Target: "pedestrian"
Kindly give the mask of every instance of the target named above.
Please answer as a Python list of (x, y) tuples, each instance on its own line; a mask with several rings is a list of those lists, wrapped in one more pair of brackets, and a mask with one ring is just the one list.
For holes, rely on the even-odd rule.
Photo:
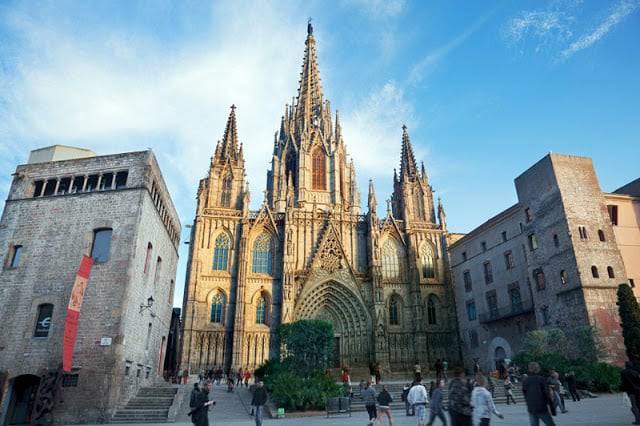
[(208, 396), (208, 386), (204, 385), (201, 390), (198, 386), (198, 383), (195, 383), (190, 400), (190, 406), (191, 410), (188, 414), (191, 418), (192, 423), (198, 426), (209, 426), (208, 413), (209, 406), (215, 404), (215, 401), (209, 401)]
[(371, 383), (375, 383), (376, 373), (376, 367), (374, 363), (372, 361), (369, 365), (369, 369), (370, 379)]
[(560, 407), (562, 413), (566, 413), (567, 411), (565, 408), (564, 399), (562, 395), (562, 385), (559, 379), (559, 374), (554, 370), (550, 370), (550, 375), (548, 381), (550, 387), (553, 393), (553, 400), (556, 408)]
[(474, 365), (473, 369), (474, 371), (474, 375), (478, 374), (481, 371), (479, 363), (479, 360), (476, 358), (474, 361)]
[(243, 371), (242, 367), (240, 367), (237, 372), (236, 375), (236, 384), (237, 386), (241, 386), (242, 385), (243, 375)]
[(446, 385), (446, 383), (448, 379), (447, 370), (448, 372), (448, 361), (445, 359), (444, 358), (442, 362), (443, 374), (443, 378)]
[(528, 374), (522, 383), (522, 389), (526, 402), (531, 426), (538, 426), (541, 420), (547, 426), (556, 426), (552, 417), (555, 413), (555, 407), (553, 403), (553, 395), (547, 382), (540, 374), (540, 365), (536, 362), (530, 362), (528, 366)]
[(368, 414), (369, 420), (368, 424), (371, 425), (373, 424), (377, 417), (376, 402), (376, 394), (375, 390), (371, 385), (371, 381), (367, 381), (364, 388), (361, 392), (361, 396), (364, 402), (366, 410)]
[(492, 398), (495, 396), (495, 383), (492, 376), (489, 374), (485, 379), (487, 388), (491, 394)]
[(498, 378), (500, 379), (504, 379), (506, 375), (506, 371), (505, 364), (504, 360), (503, 360), (499, 362), (498, 369)]
[(436, 380), (439, 381), (442, 379), (442, 375), (443, 365), (440, 359), (438, 358), (435, 363), (434, 366), (434, 367), (436, 371)]
[(428, 394), (429, 399), (431, 400), (433, 393), (436, 387), (436, 382), (431, 380), (429, 389)]
[(409, 392), (408, 397), (409, 402), (414, 408), (416, 414), (417, 426), (424, 426), (426, 421), (426, 405), (429, 403), (427, 391), (421, 382), (421, 378), (419, 378), (412, 387)]
[(637, 370), (633, 368), (633, 364), (628, 361), (625, 363), (625, 367), (621, 372), (621, 390), (626, 393), (631, 403), (631, 410), (635, 418), (635, 422), (632, 424), (639, 425), (640, 423), (640, 374)]
[(580, 396), (577, 389), (577, 384), (576, 380), (575, 373), (574, 371), (570, 371), (565, 377), (567, 384), (568, 389), (571, 396), (574, 402), (576, 401), (580, 401)]
[(419, 376), (420, 378), (421, 376), (421, 366), (418, 361), (416, 361), (414, 367), (414, 380), (417, 380)]
[(251, 373), (249, 369), (247, 368), (244, 373), (244, 380), (245, 388), (248, 388), (249, 381), (251, 377)]
[(230, 371), (227, 377), (227, 392), (231, 392), (230, 393), (234, 391), (235, 378), (234, 377), (232, 371)]
[(375, 372), (374, 370), (375, 378), (375, 383), (378, 384), (382, 381), (382, 377), (381, 376), (382, 372), (382, 368), (380, 363), (378, 361), (375, 366)]
[(492, 395), (486, 387), (488, 382), (482, 374), (479, 374), (476, 379), (478, 384), (473, 390), (471, 397), (471, 403), (473, 410), (474, 424), (481, 426), (489, 426), (490, 424), (491, 415), (494, 414), (501, 419), (503, 418), (502, 413), (498, 412), (495, 406)]
[(392, 421), (391, 409), (390, 405), (393, 400), (387, 389), (384, 384), (382, 390), (377, 397), (378, 405), (378, 410), (377, 416), (376, 425), (382, 425), (382, 417), (383, 415), (387, 416), (389, 426), (392, 426), (393, 422)]
[(517, 379), (515, 373), (515, 369), (513, 365), (510, 365), (507, 371), (508, 376), (509, 380), (513, 383), (517, 383)]
[(345, 396), (349, 396), (350, 397), (352, 392), (351, 390), (352, 386), (350, 377), (349, 370), (347, 367), (343, 367), (341, 378), (343, 384), (344, 394)]
[(453, 372), (454, 378), (449, 382), (448, 403), (449, 413), (452, 426), (471, 426), (471, 422), (472, 410), (470, 402), (470, 395), (471, 391), (468, 385), (463, 379), (464, 371), (461, 367), (456, 367)]
[(504, 387), (506, 398), (507, 405), (511, 404), (510, 403), (510, 399), (515, 405), (516, 401), (513, 394), (513, 385), (509, 378), (510, 377), (507, 377), (504, 382)]
[(443, 425), (447, 426), (446, 417), (444, 413), (443, 398), (443, 391), (445, 384), (444, 380), (440, 380), (438, 384), (434, 390), (432, 395), (430, 398), (429, 408), (430, 413), (429, 420), (426, 426), (431, 426), (437, 417), (439, 418)]
[(408, 394), (410, 390), (411, 386), (412, 385), (408, 383), (403, 386), (402, 399), (405, 403), (405, 408), (406, 416), (411, 416), (415, 415), (414, 409), (408, 400)]
[(253, 395), (251, 405), (255, 407), (255, 422), (256, 426), (261, 426), (263, 418), (263, 407), (267, 401), (267, 393), (262, 381), (258, 381), (255, 386)]

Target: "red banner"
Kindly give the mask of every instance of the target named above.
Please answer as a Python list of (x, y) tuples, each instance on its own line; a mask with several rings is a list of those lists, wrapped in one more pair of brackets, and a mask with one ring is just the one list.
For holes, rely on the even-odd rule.
[(73, 363), (73, 353), (77, 336), (78, 322), (85, 291), (88, 281), (93, 263), (93, 257), (83, 256), (80, 266), (77, 273), (67, 310), (67, 314), (65, 322), (63, 346), (63, 370), (70, 373)]

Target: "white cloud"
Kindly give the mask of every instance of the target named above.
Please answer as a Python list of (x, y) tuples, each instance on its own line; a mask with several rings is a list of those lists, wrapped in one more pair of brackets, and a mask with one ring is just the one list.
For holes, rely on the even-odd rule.
[(602, 23), (592, 32), (583, 36), (569, 45), (569, 47), (561, 52), (562, 58), (567, 58), (579, 51), (589, 47), (598, 41), (603, 37), (615, 26), (624, 20), (628, 16), (637, 10), (640, 4), (636, 1), (622, 1), (616, 5)]
[(394, 17), (402, 13), (406, 4), (406, 0), (346, 0), (346, 3), (359, 8), (368, 16), (375, 19), (381, 18)]
[(534, 36), (541, 39), (549, 38), (558, 39), (567, 39), (572, 35), (570, 24), (574, 18), (563, 11), (554, 10), (552, 11), (524, 11), (518, 16), (510, 20), (503, 29), (503, 34), (506, 39), (512, 42), (518, 42), (529, 36)]

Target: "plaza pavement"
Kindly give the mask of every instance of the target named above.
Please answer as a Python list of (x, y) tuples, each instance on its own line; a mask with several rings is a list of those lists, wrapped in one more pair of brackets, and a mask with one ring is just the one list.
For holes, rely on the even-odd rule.
[[(560, 414), (554, 418), (557, 426), (610, 426), (631, 425), (633, 420), (630, 410), (623, 405), (621, 394), (608, 394), (591, 399), (583, 400), (579, 402), (566, 401), (566, 408), (570, 411), (565, 414)], [(237, 389), (232, 393), (227, 393), (225, 386), (214, 386), (211, 397), (218, 402), (209, 412), (209, 425), (250, 426), (255, 424), (254, 419), (249, 415), (251, 394), (245, 388)], [(324, 416), (302, 417), (296, 417), (281, 419), (264, 419), (263, 424), (267, 426), (292, 426), (296, 425), (313, 426), (366, 425), (368, 420), (366, 412), (356, 412), (350, 417), (344, 416), (340, 417), (334, 416), (328, 418)], [(492, 418), (491, 425), (505, 425), (528, 426), (529, 422), (525, 404), (520, 401), (517, 405), (508, 405), (501, 404), (497, 406), (498, 410), (504, 414), (504, 419)], [(415, 417), (406, 417), (403, 411), (393, 411), (393, 417), (394, 425), (417, 425)], [(190, 420), (186, 415), (188, 408), (188, 391), (182, 409), (174, 425), (185, 426), (191, 425)], [(435, 420), (434, 425), (441, 425), (440, 420)], [(386, 417), (382, 424), (387, 426)]]

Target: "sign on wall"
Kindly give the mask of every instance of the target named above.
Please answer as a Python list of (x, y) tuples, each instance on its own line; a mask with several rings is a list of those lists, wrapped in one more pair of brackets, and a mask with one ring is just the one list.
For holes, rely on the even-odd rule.
[(79, 267), (69, 301), (65, 323), (63, 346), (63, 370), (66, 372), (71, 372), (73, 361), (73, 353), (77, 336), (78, 323), (81, 306), (83, 302), (85, 292), (93, 263), (93, 258), (88, 256), (83, 256), (82, 260)]

